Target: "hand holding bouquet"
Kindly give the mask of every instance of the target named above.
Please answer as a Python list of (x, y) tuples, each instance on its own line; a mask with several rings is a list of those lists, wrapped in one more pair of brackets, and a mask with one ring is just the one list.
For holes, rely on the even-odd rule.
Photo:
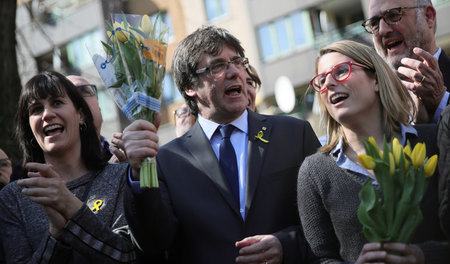
[(381, 195), (377, 192), (369, 179), (365, 183), (359, 194), (361, 202), (358, 211), (358, 218), (363, 226), (363, 231), (366, 238), (369, 242), (394, 242), (409, 243), (423, 217), (420, 206), (423, 196), (427, 188), (427, 178), (433, 175), (436, 168), (437, 160), (437, 154), (428, 159), (425, 157), (426, 153), (426, 147), (424, 143), (417, 143), (412, 152), (409, 143), (404, 149), (400, 144), (398, 140), (394, 138), (390, 147), (389, 147), (384, 139), (383, 152), (378, 148), (374, 138), (371, 137), (364, 143), (367, 155), (359, 155), (358, 158), (362, 165), (369, 170), (373, 170), (381, 190)]
[[(155, 124), (156, 118), (156, 113), (161, 108), (159, 99), (162, 93), (162, 84), (165, 74), (168, 29), (158, 20), (158, 15), (153, 24), (147, 15), (142, 16), (136, 15), (115, 14), (112, 25), (107, 22), (109, 43), (101, 42), (106, 53), (106, 58), (95, 54), (93, 60), (99, 74), (121, 110), (130, 120), (145, 119)], [(147, 158), (141, 163), (140, 178), (141, 187), (158, 187), (156, 166), (151, 158)]]

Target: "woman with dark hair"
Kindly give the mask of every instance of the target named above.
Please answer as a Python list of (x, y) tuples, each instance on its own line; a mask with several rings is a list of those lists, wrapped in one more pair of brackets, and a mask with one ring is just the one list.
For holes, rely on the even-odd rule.
[(16, 133), (24, 154), (24, 165), (28, 172), (28, 178), (11, 183), (0, 192), (0, 239), (4, 249), (0, 251), (7, 263), (130, 263), (136, 262), (136, 255), (128, 235), (127, 224), (123, 215), (123, 202), (122, 191), (126, 184), (127, 164), (108, 164), (102, 160), (99, 139), (93, 123), (93, 118), (88, 106), (73, 84), (61, 74), (54, 72), (45, 72), (35, 76), (27, 82), (21, 93), (16, 121), (17, 125)]

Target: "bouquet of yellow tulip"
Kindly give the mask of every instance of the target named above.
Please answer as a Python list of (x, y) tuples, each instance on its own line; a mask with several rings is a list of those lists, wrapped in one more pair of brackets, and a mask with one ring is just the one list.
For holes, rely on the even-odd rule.
[(370, 137), (364, 144), (367, 155), (359, 155), (358, 158), (364, 168), (369, 170), (373, 170), (381, 190), (381, 195), (377, 192), (369, 179), (365, 183), (359, 194), (361, 202), (357, 212), (358, 218), (363, 227), (363, 232), (366, 238), (370, 242), (394, 242), (409, 243), (417, 227), (422, 220), (423, 216), (420, 208), (420, 204), (427, 187), (427, 178), (433, 175), (436, 168), (437, 160), (437, 154), (430, 158), (426, 158), (426, 147), (424, 143), (417, 143), (411, 154), (411, 148), (409, 143), (403, 148), (395, 137), (390, 148), (384, 139), (383, 152), (380, 151), (373, 137)]
[[(160, 108), (160, 97), (162, 93), (162, 84), (165, 74), (168, 28), (156, 18), (153, 25), (148, 15), (141, 16), (137, 15), (114, 14), (113, 24), (107, 23), (109, 42), (101, 42), (106, 53), (106, 58), (102, 57), (97, 54), (93, 56), (94, 63), (102, 79), (118, 105), (130, 120), (144, 119), (154, 123), (156, 119), (156, 113)], [(141, 163), (140, 178), (141, 187), (158, 187), (156, 165), (151, 158), (147, 158)]]

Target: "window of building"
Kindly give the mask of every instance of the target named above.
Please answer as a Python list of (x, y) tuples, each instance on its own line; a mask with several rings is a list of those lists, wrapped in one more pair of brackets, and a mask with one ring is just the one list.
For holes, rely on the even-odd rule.
[(313, 42), (313, 37), (311, 24), (308, 12), (304, 11), (298, 11), (283, 17), (282, 17), (259, 26), (257, 30), (262, 56), (264, 60), (268, 60), (288, 54), (293, 51), (300, 48), (311, 45)]
[(207, 17), (208, 21), (214, 20), (218, 18), (228, 14), (228, 4), (226, 0), (205, 0), (205, 5)]
[(97, 29), (69, 42), (66, 47), (68, 60), (70, 64), (72, 69), (84, 69), (93, 65), (91, 54), (104, 54), (104, 52), (100, 41), (104, 39), (104, 35), (103, 30)]

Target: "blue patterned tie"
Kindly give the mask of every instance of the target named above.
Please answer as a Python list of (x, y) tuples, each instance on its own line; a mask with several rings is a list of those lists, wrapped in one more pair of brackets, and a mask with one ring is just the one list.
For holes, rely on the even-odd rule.
[(220, 131), (222, 138), (220, 145), (219, 158), (219, 162), (225, 175), (226, 175), (228, 182), (235, 197), (239, 203), (239, 192), (238, 173), (238, 169), (235, 151), (230, 140), (230, 136), (235, 128), (233, 125), (226, 125), (220, 127)]

